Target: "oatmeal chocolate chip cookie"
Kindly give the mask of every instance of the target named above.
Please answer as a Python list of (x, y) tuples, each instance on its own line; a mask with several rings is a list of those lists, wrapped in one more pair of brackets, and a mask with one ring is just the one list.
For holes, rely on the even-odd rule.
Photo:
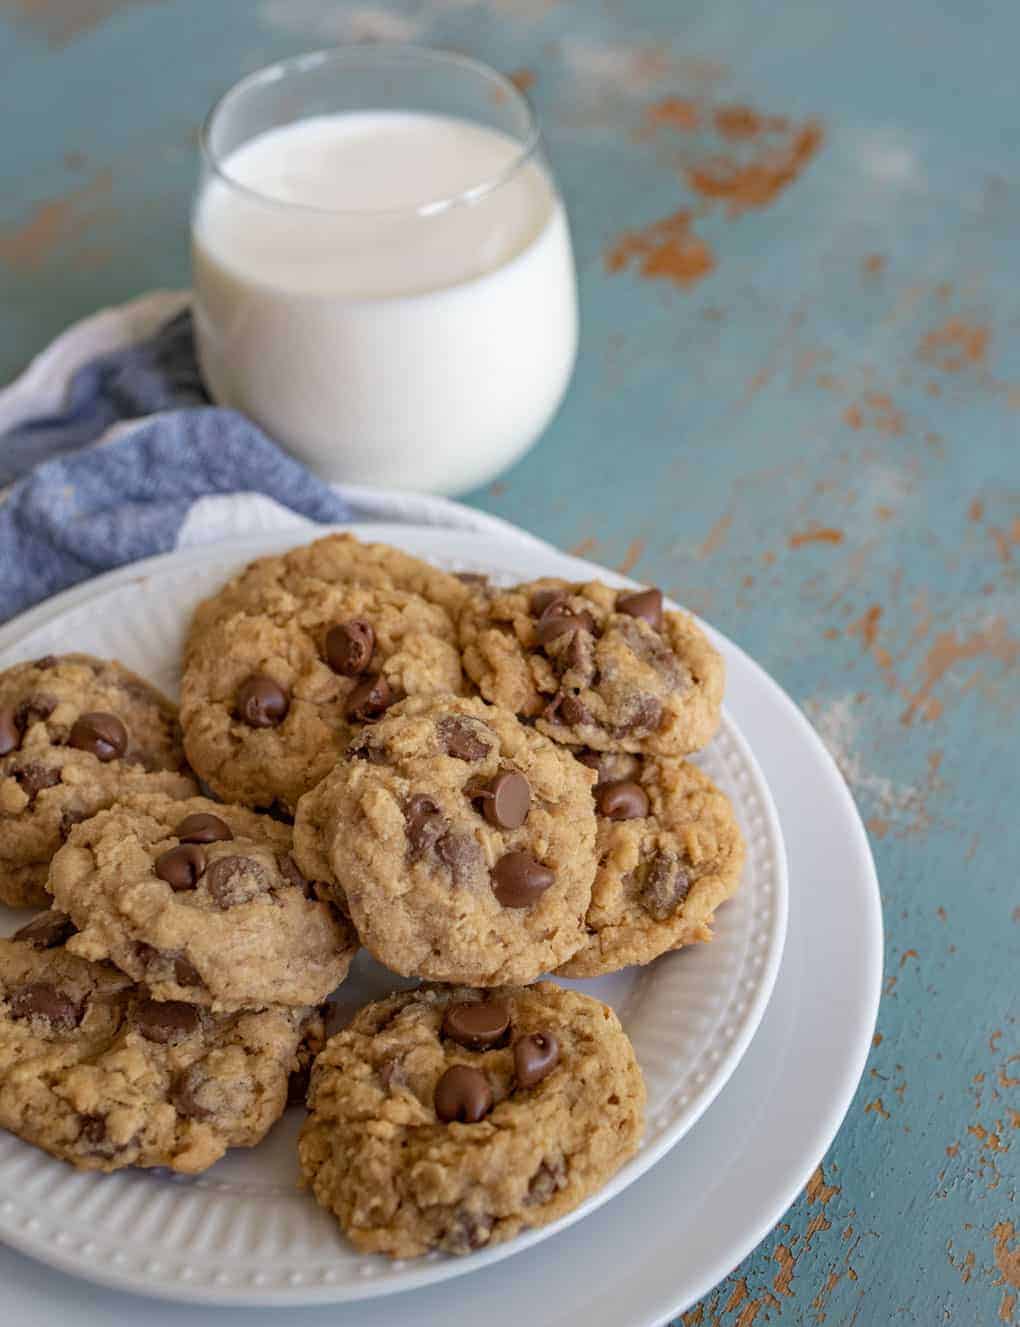
[(81, 654), (69, 654), (18, 664), (0, 673), (0, 901), (17, 908), (48, 903), (46, 880), (51, 858), (75, 823), (110, 805), (123, 791), (148, 790), (186, 798), (198, 791), (195, 783), (186, 773), (175, 707), (152, 686), (117, 663)]
[(576, 585), (559, 579), (545, 579), (511, 588), (476, 591), (459, 619), (464, 668), (486, 699), (536, 723), (538, 728), (558, 741), (603, 750), (617, 750), (656, 755), (683, 755), (706, 745), (718, 726), (724, 681), (723, 661), (688, 614), (664, 610), (659, 590), (620, 591), (597, 582)]
[(243, 569), (218, 592), (201, 603), (194, 614), (185, 651), (187, 655), (210, 625), (239, 613), (256, 614), (267, 612), (274, 617), (301, 609), (294, 602), (294, 585), (309, 579), (335, 586), (359, 585), (368, 589), (395, 590), (415, 595), (444, 610), (454, 622), (467, 597), (467, 587), (458, 577), (450, 575), (403, 551), (384, 544), (361, 542), (351, 534), (333, 534), (283, 553), (260, 558)]
[(728, 799), (701, 770), (683, 760), (585, 752), (581, 759), (597, 769), (599, 781), (595, 789), (598, 867), (587, 917), (588, 943), (556, 971), (569, 978), (589, 977), (648, 962), (667, 951), (710, 938), (714, 911), (737, 891), (744, 862), (744, 842)]
[(419, 988), (362, 1008), (348, 1028), (329, 1041), (313, 1070), (309, 1116), (299, 1140), (300, 1169), (321, 1205), (333, 1213), (358, 1250), (408, 1258), (436, 1248), (461, 1255), (560, 1218), (601, 1187), (637, 1148), (643, 1125), (645, 1086), (632, 1047), (613, 1012), (594, 998), (547, 983), (489, 991)]
[(592, 793), (594, 775), (565, 750), (510, 715), (477, 699), (415, 697), (363, 733), (330, 775), (298, 804), (294, 849), (303, 871), (328, 891), (325, 863), (332, 867), (333, 894), (347, 909), (366, 949), (397, 974), (484, 986), (531, 980), (570, 957), (584, 942), (583, 923), (595, 868)]
[(383, 586), (339, 584), (291, 571), (256, 602), (201, 629), (192, 638), (183, 676), (181, 713), (186, 748), (195, 769), (217, 794), (228, 801), (263, 807), (279, 804), (291, 812), (302, 793), (315, 786), (363, 724), (375, 722), (394, 703), (407, 695), (462, 691), (462, 675), (453, 622), (445, 609), (412, 593)]
[(352, 929), (331, 905), (315, 899), (291, 856), (291, 828), (245, 809), (195, 798), (180, 802), (162, 796), (126, 796), (111, 809), (74, 828), (51, 866), (50, 884), (57, 906), (68, 914), (80, 931), (67, 942), (70, 952), (92, 960), (109, 960), (135, 980), (144, 981), (155, 998), (228, 1009), (272, 1004), (301, 1006), (319, 1003), (343, 981), (358, 943)]
[(111, 966), (68, 954), (60, 937), (67, 920), (50, 924), (49, 943), (43, 934), (49, 913), (24, 929), (36, 928), (34, 935), (0, 941), (0, 1126), (81, 1169), (111, 1171), (128, 1166), (160, 1166), (191, 1174), (208, 1168), (230, 1147), (256, 1145), (286, 1108), (288, 1077), (300, 1063), (303, 1036), (321, 1037), (321, 1020), (309, 1009), (277, 1008), (218, 1015), (190, 1004), (153, 1001), (148, 991)]

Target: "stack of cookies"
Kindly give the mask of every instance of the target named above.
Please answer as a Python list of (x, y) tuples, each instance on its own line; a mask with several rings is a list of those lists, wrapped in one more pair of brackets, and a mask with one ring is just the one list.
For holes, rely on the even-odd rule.
[[(633, 1050), (614, 1013), (595, 998), (539, 978), (599, 976), (709, 937), (713, 913), (738, 887), (744, 849), (729, 802), (685, 756), (708, 742), (717, 727), (724, 683), (721, 659), (688, 616), (663, 610), (661, 593), (546, 580), (506, 589), (446, 573), (395, 549), (339, 535), (252, 564), (197, 609), (184, 648), (180, 710), (123, 667), (77, 654), (41, 660), (0, 673), (0, 898), (12, 905), (48, 907), (0, 947), (0, 1124), (82, 1169), (160, 1166), (194, 1174), (231, 1147), (256, 1145), (292, 1099), (308, 1103), (298, 1151), (303, 1179), (359, 1249), (407, 1258), (435, 1248), (464, 1253), (561, 1217), (600, 1187), (638, 1147), (645, 1089)], [(327, 1039), (328, 998), (344, 979), (359, 944), (394, 974), (428, 983), (365, 1006), (346, 1029)]]

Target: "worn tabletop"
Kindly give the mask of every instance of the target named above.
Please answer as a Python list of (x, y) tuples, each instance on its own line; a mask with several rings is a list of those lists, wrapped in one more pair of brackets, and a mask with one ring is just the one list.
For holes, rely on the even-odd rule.
[(408, 39), (467, 50), (512, 73), (537, 106), (573, 222), (584, 325), (579, 366), (567, 401), (539, 448), (496, 484), (467, 498), (558, 543), (665, 587), (740, 643), (788, 689), (814, 721), (857, 797), (876, 851), (887, 925), (885, 996), (869, 1064), (844, 1126), (807, 1190), (756, 1252), (682, 1321), (687, 1325), (1020, 1323), (1016, 1198), (1020, 1070), (1016, 1027), (1020, 925), (1016, 808), (1020, 424), (1020, 10), (1014, 0), (604, 0), (375, 0), (362, 6), (327, 0), (0, 0), (0, 69), (5, 117), (0, 146), (0, 379), (9, 378), (70, 319), (149, 288), (187, 284), (187, 217), (198, 124), (212, 98), (236, 77), (276, 57), (345, 39)]

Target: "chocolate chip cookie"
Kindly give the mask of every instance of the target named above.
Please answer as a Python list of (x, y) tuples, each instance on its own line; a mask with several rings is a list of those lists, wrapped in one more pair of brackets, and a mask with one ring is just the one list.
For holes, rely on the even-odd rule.
[(298, 1065), (304, 1035), (321, 1035), (321, 1021), (312, 1010), (281, 1007), (219, 1015), (184, 1002), (158, 1002), (114, 967), (73, 956), (63, 945), (70, 928), (67, 917), (50, 913), (37, 918), (14, 939), (0, 941), (0, 1126), (83, 1170), (113, 1171), (127, 1166), (166, 1167), (191, 1174), (208, 1168), (230, 1147), (254, 1146), (286, 1108), (288, 1077)]
[(321, 1205), (333, 1213), (358, 1250), (408, 1258), (436, 1248), (462, 1255), (558, 1219), (596, 1192), (636, 1149), (643, 1126), (645, 1088), (631, 1045), (612, 1010), (591, 997), (546, 983), (488, 991), (419, 988), (362, 1008), (348, 1028), (330, 1040), (313, 1068), (309, 1115), (299, 1142), (300, 1169)]
[(185, 798), (197, 792), (197, 785), (186, 773), (175, 707), (159, 691), (117, 663), (81, 654), (65, 654), (16, 665), (0, 673), (0, 901), (17, 908), (47, 903), (45, 882), (51, 858), (75, 823), (110, 805), (120, 793), (132, 790), (151, 790)]
[(187, 1002), (222, 1010), (273, 1004), (301, 1006), (319, 1003), (343, 981), (358, 943), (352, 929), (331, 905), (312, 896), (291, 855), (290, 827), (245, 809), (194, 798), (179, 803), (163, 796), (127, 796), (111, 809), (74, 828), (52, 863), (50, 885), (57, 907), (68, 913), (80, 932), (67, 942), (70, 952), (91, 960), (109, 960), (135, 980), (145, 982), (155, 999)]
[(559, 975), (575, 978), (590, 977), (649, 962), (664, 952), (710, 938), (714, 911), (737, 891), (744, 862), (744, 842), (728, 799), (699, 768), (681, 760), (610, 753), (583, 753), (583, 760), (597, 769), (599, 781), (595, 789), (598, 867), (587, 917), (588, 943), (557, 970)]
[(225, 800), (260, 807), (278, 804), (292, 812), (300, 796), (323, 777), (362, 725), (376, 721), (392, 704), (408, 695), (462, 691), (462, 676), (454, 625), (446, 609), (413, 593), (381, 585), (337, 584), (292, 570), (263, 587), (261, 599), (193, 630), (183, 674), (181, 713), (186, 749), (196, 771)]
[(597, 582), (574, 584), (560, 579), (545, 579), (507, 589), (475, 590), (459, 621), (464, 668), (486, 699), (534, 722), (539, 729), (561, 743), (655, 755), (684, 755), (705, 745), (717, 729), (724, 686), (723, 660), (688, 614), (663, 609), (661, 592), (652, 588), (639, 591), (617, 590)]
[(199, 605), (192, 621), (186, 653), (212, 623), (240, 612), (252, 614), (285, 610), (295, 583), (309, 579), (336, 586), (356, 584), (362, 587), (403, 591), (417, 596), (441, 608), (454, 620), (467, 598), (467, 586), (459, 579), (399, 549), (380, 543), (364, 543), (348, 533), (329, 535), (286, 552), (257, 559), (230, 580), (222, 589)]
[(294, 851), (305, 874), (322, 879), (327, 862), (331, 868), (334, 894), (348, 910), (363, 944), (378, 960), (399, 974), (483, 986), (531, 980), (570, 957), (584, 942), (583, 924), (595, 869), (595, 829), (591, 790), (595, 775), (564, 749), (518, 721), (513, 715), (476, 699), (413, 697), (377, 724), (365, 730), (330, 775), (298, 804)]

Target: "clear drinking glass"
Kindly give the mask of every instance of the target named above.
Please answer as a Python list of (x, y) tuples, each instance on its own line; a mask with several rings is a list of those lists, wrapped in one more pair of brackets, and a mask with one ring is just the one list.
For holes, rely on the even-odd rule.
[(525, 98), (509, 80), (480, 62), (422, 47), (358, 45), (309, 54), (268, 67), (236, 84), (212, 109), (202, 132), (202, 168), (191, 220), (197, 347), (206, 384), (215, 401), (241, 410), (314, 470), (329, 479), (451, 494), (484, 483), (533, 446), (558, 406), (571, 376), (577, 345), (576, 281), (566, 214), (542, 150), (536, 120)]

